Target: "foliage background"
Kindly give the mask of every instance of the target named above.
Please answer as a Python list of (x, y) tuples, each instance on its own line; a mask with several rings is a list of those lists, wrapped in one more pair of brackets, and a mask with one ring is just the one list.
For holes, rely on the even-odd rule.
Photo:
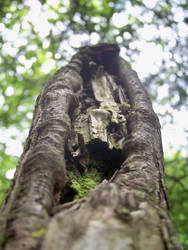
[(187, 86), (188, 76), (188, 71), (186, 67), (188, 63), (188, 13), (186, 0), (126, 0), (66, 0), (62, 1), (58, 0), (8, 0), (0, 2), (0, 115), (0, 199), (1, 203), (10, 182), (11, 175), (15, 167), (30, 126), (35, 101), (39, 91), (57, 69), (65, 64), (80, 46), (102, 42), (117, 42), (121, 48), (121, 55), (128, 61), (138, 73), (142, 81), (150, 93), (155, 109), (160, 118), (163, 129), (163, 138), (171, 140), (171, 148), (165, 147), (167, 181), (173, 221), (184, 249), (188, 249), (188, 226), (185, 221), (188, 216), (188, 205), (186, 201), (188, 186), (188, 159), (186, 133), (186, 126), (184, 142), (177, 144), (178, 134), (174, 134), (171, 139), (165, 127), (170, 128), (173, 123), (182, 125), (187, 123), (186, 117), (180, 116), (181, 112), (185, 113), (188, 103), (188, 90)]

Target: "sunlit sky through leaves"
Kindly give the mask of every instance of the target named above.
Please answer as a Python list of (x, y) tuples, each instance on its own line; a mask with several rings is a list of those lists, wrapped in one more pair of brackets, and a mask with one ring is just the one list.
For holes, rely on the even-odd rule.
[[(47, 19), (56, 19), (57, 15), (53, 10), (47, 8), (47, 4), (55, 8), (59, 5), (59, 0), (49, 0), (42, 7), (39, 1), (35, 0), (28, 0), (27, 3), (29, 10), (22, 23), (16, 23), (12, 29), (7, 29), (3, 23), (0, 23), (0, 31), (7, 41), (2, 48), (2, 54), (16, 57), (18, 51), (18, 47), (28, 43), (26, 37), (30, 31), (30, 24), (32, 24), (35, 32), (38, 32), (41, 39), (43, 48), (47, 49), (49, 46), (49, 42), (46, 38), (52, 30), (55, 35), (67, 29), (66, 22), (58, 22), (53, 26)], [(151, 42), (154, 37), (160, 36), (164, 39), (168, 39), (168, 46), (173, 47), (175, 42), (173, 30), (167, 27), (162, 27), (159, 30), (154, 24), (145, 24), (139, 31), (140, 39), (129, 44), (130, 50), (139, 49), (140, 53), (135, 56), (133, 64), (130, 62), (134, 70), (136, 70), (142, 82), (150, 73), (157, 73), (158, 69), (161, 65), (164, 58), (168, 59), (170, 65), (172, 56), (169, 51), (164, 49), (161, 44)], [(178, 111), (174, 111), (167, 102), (165, 105), (154, 104), (154, 110), (158, 113), (163, 114), (167, 111), (175, 116), (175, 123), (171, 124), (169, 120), (163, 127), (162, 134), (164, 150), (167, 151), (172, 145), (174, 150), (187, 146), (187, 140), (185, 130), (188, 124), (188, 120), (185, 108), (183, 107)], [(100, 36), (97, 32), (98, 23), (104, 22), (103, 17), (92, 17), (95, 24), (96, 32), (92, 32), (90, 35), (86, 34), (75, 34), (70, 30), (69, 35), (69, 39), (63, 40), (59, 45), (59, 51), (62, 47), (67, 52), (66, 57), (68, 61), (75, 52), (75, 49), (80, 47), (85, 42), (92, 44), (97, 44), (100, 40)], [(0, 142), (7, 144), (5, 154), (11, 155), (20, 156), (22, 149), (22, 143), (25, 139), (28, 133), (28, 128), (21, 134), (14, 126), (7, 129), (0, 128)], [(130, 14), (137, 16), (141, 13), (140, 7), (134, 7), (127, 1), (127, 5), (126, 12), (114, 13), (111, 20), (112, 23), (115, 27), (120, 28), (128, 24)], [(173, 9), (174, 19), (178, 24), (178, 35), (183, 38), (188, 35), (188, 29), (184, 22), (184, 12), (180, 9)], [(16, 68), (18, 75), (30, 70), (32, 65), (36, 60), (36, 56), (28, 59), (22, 54), (17, 59), (22, 65), (18, 65)], [(52, 59), (51, 52), (48, 52), (40, 70), (46, 75), (57, 66), (56, 61)], [(158, 87), (158, 97), (162, 99), (164, 96), (168, 95), (168, 84)], [(116, 41), (121, 43), (122, 39), (129, 40), (132, 35), (128, 32), (124, 32), (122, 36), (116, 36)], [(139, 17), (143, 22), (153, 20), (152, 12), (149, 12)], [(158, 0), (144, 0), (143, 3), (149, 8), (154, 8)], [(13, 96), (15, 91), (13, 87), (9, 86), (4, 93), (8, 96)], [(66, 8), (69, 4), (69, 0), (64, 0), (64, 6), (58, 10), (62, 13), (66, 13)], [(120, 55), (128, 61), (127, 50), (122, 47)], [(36, 47), (33, 43), (27, 46), (28, 50), (35, 51)], [(79, 15), (74, 15), (74, 21), (81, 23), (82, 21)], [(0, 105), (4, 104), (4, 97), (0, 95)], [(60, 54), (58, 51), (55, 55), (56, 60), (60, 58)], [(58, 67), (63, 66), (66, 62), (58, 62)], [(24, 28), (25, 32), (20, 33), (20, 25)], [(32, 118), (32, 113), (27, 113), (28, 118)], [(180, 96), (173, 96), (175, 101)], [(114, 28), (114, 34), (118, 31)], [(17, 139), (11, 138), (15, 135)], [(95, 3), (100, 5), (100, 1)]]

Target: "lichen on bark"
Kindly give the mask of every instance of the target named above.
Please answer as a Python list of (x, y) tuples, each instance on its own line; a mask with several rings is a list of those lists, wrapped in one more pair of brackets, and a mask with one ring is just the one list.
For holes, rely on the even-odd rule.
[(162, 148), (159, 122), (147, 93), (136, 74), (119, 56), (119, 48), (117, 44), (101, 44), (94, 46), (88, 46), (81, 48), (68, 65), (59, 70), (41, 92), (36, 103), (32, 125), (21, 157), (17, 167), (17, 171), (1, 210), (0, 238), (5, 239), (1, 245), (2, 249), (10, 250), (15, 249), (23, 250), (30, 249), (54, 250), (65, 249), (73, 250), (88, 249), (98, 249), (153, 250), (164, 249), (177, 250), (181, 249), (169, 217), (167, 195), (166, 191)]

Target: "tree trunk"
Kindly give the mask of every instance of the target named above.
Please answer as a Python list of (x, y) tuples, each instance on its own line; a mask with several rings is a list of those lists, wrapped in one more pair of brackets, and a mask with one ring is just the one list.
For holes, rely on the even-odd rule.
[(159, 120), (153, 110), (148, 94), (140, 82), (136, 74), (119, 55), (119, 48), (117, 44), (103, 44), (95, 46), (81, 48), (68, 65), (57, 71), (51, 81), (46, 85), (37, 99), (31, 128), (11, 186), (1, 209), (0, 229), (1, 235), (1, 249), (10, 250), (16, 249), (23, 250), (39, 249), (44, 250), (112, 250), (157, 250), (182, 249), (179, 244), (170, 219), (164, 176), (163, 154), (161, 140)]

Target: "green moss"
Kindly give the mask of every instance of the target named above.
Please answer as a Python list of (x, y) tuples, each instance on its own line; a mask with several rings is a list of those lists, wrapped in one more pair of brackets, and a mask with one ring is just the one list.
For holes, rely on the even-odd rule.
[(121, 104), (120, 103), (120, 107), (124, 109), (129, 109), (130, 108), (130, 104), (129, 104), (125, 102)]
[(76, 128), (73, 130), (74, 133), (79, 134), (83, 134), (83, 131)]
[(84, 176), (76, 177), (75, 175), (71, 176), (74, 178), (71, 181), (71, 186), (76, 192), (77, 193), (74, 198), (77, 199), (79, 199), (85, 197), (90, 189), (94, 189), (101, 181), (101, 177), (99, 172), (95, 169), (90, 169)]
[(80, 112), (80, 108), (78, 108), (80, 107), (76, 108), (74, 112), (72, 117), (73, 117), (74, 120), (79, 116)]
[(101, 106), (101, 109), (108, 110), (109, 110), (109, 107), (104, 105), (105, 106)]
[(2, 238), (0, 241), (0, 243), (2, 246), (6, 244), (7, 240), (7, 238)]
[(116, 149), (120, 149), (120, 145), (117, 143), (112, 146)]
[(31, 236), (33, 237), (31, 238), (37, 238), (45, 234), (45, 230), (46, 229), (42, 228), (40, 229), (35, 232), (33, 232)]

